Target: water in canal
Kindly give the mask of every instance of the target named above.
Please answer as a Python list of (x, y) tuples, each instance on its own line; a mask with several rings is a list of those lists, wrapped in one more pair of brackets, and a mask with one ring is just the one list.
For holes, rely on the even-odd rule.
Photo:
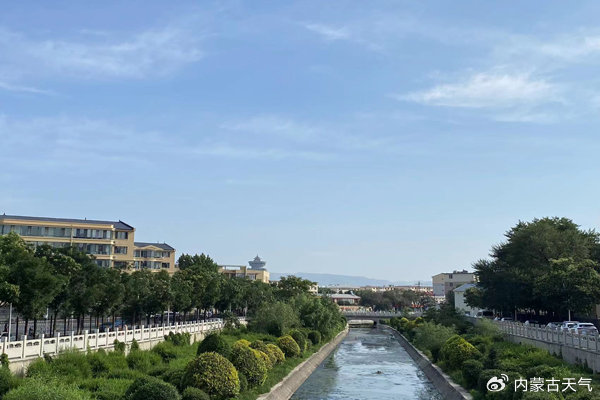
[(351, 329), (348, 335), (338, 347), (314, 372), (303, 384), (291, 399), (302, 400), (343, 399), (377, 400), (394, 399), (428, 400), (432, 399), (441, 400), (441, 396), (395, 338), (388, 332), (378, 329)]

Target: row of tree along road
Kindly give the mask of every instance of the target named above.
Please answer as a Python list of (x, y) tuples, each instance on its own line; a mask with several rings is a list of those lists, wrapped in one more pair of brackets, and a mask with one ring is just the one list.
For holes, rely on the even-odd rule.
[[(312, 282), (295, 277), (282, 278), (277, 287), (261, 282), (242, 279), (228, 279), (218, 272), (218, 266), (210, 257), (203, 255), (183, 255), (178, 259), (179, 269), (172, 277), (166, 271), (154, 272), (142, 270), (132, 272), (99, 267), (90, 256), (72, 247), (56, 248), (45, 245), (34, 248), (28, 245), (16, 233), (0, 236), (0, 303), (12, 306), (17, 316), (10, 336), (19, 338), (19, 332), (38, 335), (38, 320), (49, 317), (49, 326), (44, 333), (51, 335), (62, 329), (65, 334), (68, 329), (80, 334), (84, 327), (97, 328), (110, 318), (112, 329), (117, 316), (122, 316), (129, 325), (150, 325), (165, 322), (164, 310), (176, 312), (180, 320), (206, 318), (211, 309), (223, 314), (255, 312), (261, 306), (267, 304), (273, 307), (299, 294), (307, 293)], [(67, 323), (72, 317), (77, 325), (68, 328)]]

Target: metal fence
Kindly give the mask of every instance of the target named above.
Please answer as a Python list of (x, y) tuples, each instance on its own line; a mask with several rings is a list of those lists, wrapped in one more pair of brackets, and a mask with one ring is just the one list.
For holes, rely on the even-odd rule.
[[(196, 323), (191, 322), (148, 328), (141, 327), (137, 329), (125, 329), (114, 331), (99, 332), (99, 329), (92, 333), (85, 331), (80, 335), (71, 334), (66, 336), (58, 334), (54, 337), (42, 337), (35, 339), (27, 339), (25, 335), (21, 341), (10, 341), (5, 336), (1, 344), (2, 353), (7, 354), (10, 361), (23, 360), (39, 357), (45, 354), (57, 354), (63, 350), (72, 349), (83, 351), (88, 349), (95, 350), (102, 348), (113, 348), (115, 340), (129, 344), (135, 339), (139, 343), (161, 340), (170, 333), (188, 333), (192, 334), (208, 332), (222, 329), (225, 325), (222, 320)], [(244, 317), (239, 320), (245, 321)]]

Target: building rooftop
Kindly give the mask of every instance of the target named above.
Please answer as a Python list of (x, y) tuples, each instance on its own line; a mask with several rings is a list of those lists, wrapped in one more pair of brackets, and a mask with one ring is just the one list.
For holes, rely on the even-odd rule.
[(91, 224), (112, 225), (115, 229), (132, 231), (135, 229), (128, 224), (122, 221), (106, 221), (100, 220), (78, 219), (43, 217), (21, 216), (2, 214), (4, 215), (0, 215), (0, 221), (6, 219), (29, 221), (36, 221), (59, 222), (77, 224)]
[(175, 249), (169, 245), (165, 243), (158, 243), (140, 242), (134, 242), (135, 247), (145, 247), (154, 246), (160, 248), (164, 250), (174, 251)]
[(468, 289), (476, 287), (476, 284), (472, 283), (468, 283), (460, 286), (455, 289), (454, 288), (454, 292), (466, 292)]
[(332, 294), (328, 296), (332, 297), (330, 298), (343, 299), (360, 299), (360, 297), (353, 294)]

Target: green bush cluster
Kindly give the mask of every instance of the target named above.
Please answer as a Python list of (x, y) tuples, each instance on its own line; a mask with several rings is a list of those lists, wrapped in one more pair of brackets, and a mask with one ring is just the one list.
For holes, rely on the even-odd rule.
[(449, 369), (453, 370), (462, 368), (463, 363), (468, 360), (478, 358), (481, 354), (474, 346), (459, 335), (455, 335), (448, 339), (441, 349), (440, 354), (441, 358)]
[(197, 388), (193, 387), (188, 387), (183, 391), (182, 396), (182, 400), (210, 400), (210, 396), (208, 394), (201, 390)]
[(301, 352), (300, 348), (297, 342), (290, 336), (286, 335), (278, 338), (277, 341), (277, 346), (282, 350), (286, 357), (296, 357), (300, 356)]
[(313, 330), (308, 333), (308, 338), (314, 346), (315, 345), (321, 344), (320, 343), (322, 339), (322, 336), (320, 332), (315, 330)]
[(0, 367), (0, 399), (2, 399), (2, 396), (10, 390), (16, 387), (18, 383), (17, 379), (13, 376), (11, 372), (8, 368), (8, 366), (4, 367)]
[(190, 345), (191, 338), (191, 334), (186, 332), (179, 333), (175, 333), (171, 332), (167, 335), (165, 335), (165, 340), (168, 342), (172, 343), (173, 345), (181, 347), (182, 346), (186, 346)]
[(240, 390), (240, 385), (237, 370), (231, 362), (219, 354), (214, 352), (203, 353), (193, 360), (187, 365), (185, 375), (183, 378), (188, 386), (195, 387), (204, 391), (208, 394), (220, 398), (228, 398), (236, 396)]
[(133, 370), (139, 371), (143, 373), (148, 373), (152, 367), (162, 362), (162, 360), (158, 354), (152, 352), (136, 350), (129, 353), (126, 358), (129, 368)]
[(199, 344), (197, 352), (198, 355), (207, 352), (214, 352), (218, 353), (227, 358), (229, 357), (231, 350), (231, 346), (223, 338), (220, 334), (216, 333), (211, 333)]
[(268, 344), (266, 345), (267, 351), (267, 353), (274, 362), (274, 364), (279, 364), (285, 361), (285, 355), (281, 349), (276, 345), (272, 344)]
[(170, 341), (165, 341), (157, 344), (153, 347), (151, 351), (156, 354), (161, 358), (163, 362), (168, 363), (177, 357), (177, 351), (174, 344)]
[(52, 380), (33, 378), (31, 379), (26, 379), (23, 384), (5, 394), (2, 400), (92, 400), (92, 396), (89, 392), (80, 389), (73, 385), (68, 385), (56, 380)]
[(230, 358), (234, 366), (240, 373), (244, 374), (248, 382), (249, 386), (253, 387), (262, 385), (266, 379), (267, 375), (268, 367), (265, 361), (265, 357), (268, 358), (265, 354), (255, 349), (253, 349), (240, 340), (233, 345)]
[(126, 391), (124, 399), (127, 400), (180, 400), (180, 395), (176, 388), (172, 385), (154, 377), (146, 376), (135, 380)]
[(299, 347), (301, 352), (302, 353), (308, 349), (308, 339), (305, 333), (297, 329), (291, 329), (288, 334), (295, 340)]

